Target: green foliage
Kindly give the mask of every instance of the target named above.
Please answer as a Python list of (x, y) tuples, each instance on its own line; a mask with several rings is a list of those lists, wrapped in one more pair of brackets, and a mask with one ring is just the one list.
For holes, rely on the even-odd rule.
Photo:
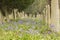
[[(13, 25), (13, 22), (12, 23), (6, 23), (4, 25), (3, 24), (2, 25), (0, 25), (0, 40), (60, 40), (60, 35), (57, 34), (51, 31), (50, 28), (47, 25), (44, 25), (42, 24), (42, 26), (40, 26), (40, 25), (38, 26), (38, 24), (33, 25), (35, 26), (35, 28), (32, 28), (33, 26), (30, 24), (30, 25), (26, 25), (26, 23), (20, 24), (17, 23), (15, 24), (16, 20)], [(15, 28), (13, 30), (9, 30), (7, 29), (7, 30), (5, 28), (8, 28), (9, 27), (10, 28), (11, 27), (11, 28)], [(39, 33), (35, 34), (35, 32), (34, 32), (35, 30), (39, 30), (37, 32), (39, 31)], [(36, 21), (38, 23), (40, 21), (36, 19), (34, 21)], [(17, 30), (15, 30), (16, 27), (18, 27), (18, 29)], [(20, 19), (25, 21), (25, 19)], [(29, 29), (31, 30), (29, 34)], [(32, 34), (31, 34), (32, 31)], [(17, 25), (17, 26), (16, 26)], [(10, 27), (9, 26), (10, 26)], [(12, 27), (11, 26), (12, 26)]]
[(19, 9), (19, 7), (21, 11), (22, 10), (28, 7), (28, 5), (31, 5), (32, 4), (34, 0), (0, 0), (0, 5), (3, 7), (11, 8), (15, 8)]
[(17, 34), (17, 32), (10, 31), (6, 32), (4, 31), (0, 31), (0, 32), (4, 32), (2, 33), (0, 33), (0, 40), (60, 40), (60, 36), (59, 36), (54, 33), (44, 35), (44, 34), (30, 35), (32, 34), (23, 33), (23, 35), (21, 36)]
[(35, 1), (33, 0), (0, 0), (0, 9), (2, 13), (3, 16), (6, 16), (6, 13), (7, 11), (7, 15), (13, 13), (11, 12), (15, 9), (18, 9), (19, 13), (20, 12), (25, 9)]
[(48, 0), (35, 0), (32, 5), (30, 5), (26, 10), (25, 8), (25, 12), (32, 14), (39, 14), (37, 13), (42, 14), (43, 14), (43, 11), (47, 4), (48, 4)]

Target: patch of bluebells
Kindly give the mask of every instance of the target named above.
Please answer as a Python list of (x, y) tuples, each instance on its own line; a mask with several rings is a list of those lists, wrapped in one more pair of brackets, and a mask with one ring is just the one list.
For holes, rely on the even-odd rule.
[(1, 23), (0, 26), (0, 28), (3, 28), (4, 29), (6, 24), (5, 23)]
[(48, 34), (51, 34), (53, 32), (50, 30), (49, 29)]
[(36, 22), (32, 22), (32, 25), (36, 25)]
[(39, 31), (38, 30), (34, 30), (30, 28), (30, 29), (26, 31), (26, 33), (34, 35), (37, 34), (39, 34)]
[(18, 22), (19, 24), (23, 24), (24, 23), (23, 20), (19, 20)]
[(12, 26), (8, 26), (8, 27), (3, 30), (9, 31), (8, 30), (14, 31), (14, 28)]
[[(9, 23), (10, 25), (6, 28), (4, 29), (7, 30), (12, 30), (10, 31), (19, 30), (20, 32), (24, 32), (25, 30), (21, 27), (17, 25), (22, 25), (20, 24), (27, 26), (25, 27), (29, 27), (27, 31), (26, 29), (26, 32), (31, 34), (35, 34), (40, 33), (36, 30), (33, 30), (37, 27), (40, 27), (41, 23), (38, 23), (41, 21), (38, 22), (28, 19), (24, 20), (12, 21), (13, 22)], [(6, 25), (4, 22), (3, 26)]]
[(13, 22), (14, 25), (17, 25), (17, 22)]
[(50, 28), (51, 26), (53, 29), (54, 25), (55, 24), (50, 24)]
[(5, 23), (3, 22), (1, 23), (0, 24), (1, 25), (5, 25)]

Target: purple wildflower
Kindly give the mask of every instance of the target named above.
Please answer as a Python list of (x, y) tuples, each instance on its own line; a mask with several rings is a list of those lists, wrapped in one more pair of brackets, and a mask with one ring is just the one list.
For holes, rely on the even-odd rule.
[(7, 30), (13, 30), (15, 29), (11, 26), (8, 26)]
[(50, 24), (50, 27), (54, 27), (54, 24)]
[(23, 24), (23, 21), (21, 20), (18, 21), (19, 24)]
[(38, 30), (28, 29), (30, 30), (26, 31), (27, 33), (35, 35), (33, 34), (39, 34), (39, 31)]

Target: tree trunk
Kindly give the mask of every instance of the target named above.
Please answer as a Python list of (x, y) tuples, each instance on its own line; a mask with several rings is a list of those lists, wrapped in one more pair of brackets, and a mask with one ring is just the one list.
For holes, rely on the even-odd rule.
[(43, 20), (45, 23), (46, 26), (47, 24), (47, 8), (48, 7), (44, 8), (43, 13)]
[(9, 21), (9, 17), (7, 8), (5, 7), (4, 6), (3, 10), (5, 13), (5, 17), (6, 15), (5, 20), (6, 21), (8, 22)]
[(13, 18), (15, 21), (15, 17), (14, 10), (12, 10), (13, 14)]
[(13, 17), (15, 21), (17, 18), (17, 14), (16, 16), (17, 12), (17, 9), (14, 9), (13, 12)]
[(1, 9), (0, 11), (0, 23), (4, 22), (3, 21)]
[(47, 23), (50, 27), (50, 5), (47, 5)]
[(47, 13), (48, 15), (48, 6), (46, 4), (46, 7), (45, 12), (46, 10), (45, 16), (46, 24), (48, 24), (48, 19), (47, 19), (48, 17)]
[(58, 0), (51, 0), (51, 26), (52, 28), (51, 29), (55, 32), (60, 32), (59, 20), (59, 9)]

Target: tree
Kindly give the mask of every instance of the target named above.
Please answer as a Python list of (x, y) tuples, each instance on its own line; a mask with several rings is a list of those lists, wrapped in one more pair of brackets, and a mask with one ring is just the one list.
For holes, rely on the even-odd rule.
[(53, 31), (56, 32), (60, 32), (59, 20), (59, 7), (58, 0), (51, 0), (51, 26)]
[(0, 6), (1, 4), (0, 9), (2, 12), (3, 16), (6, 16), (8, 20), (8, 14), (10, 14), (14, 9), (18, 9), (19, 12), (20, 10), (20, 12), (26, 8), (34, 2), (34, 0), (0, 0)]

